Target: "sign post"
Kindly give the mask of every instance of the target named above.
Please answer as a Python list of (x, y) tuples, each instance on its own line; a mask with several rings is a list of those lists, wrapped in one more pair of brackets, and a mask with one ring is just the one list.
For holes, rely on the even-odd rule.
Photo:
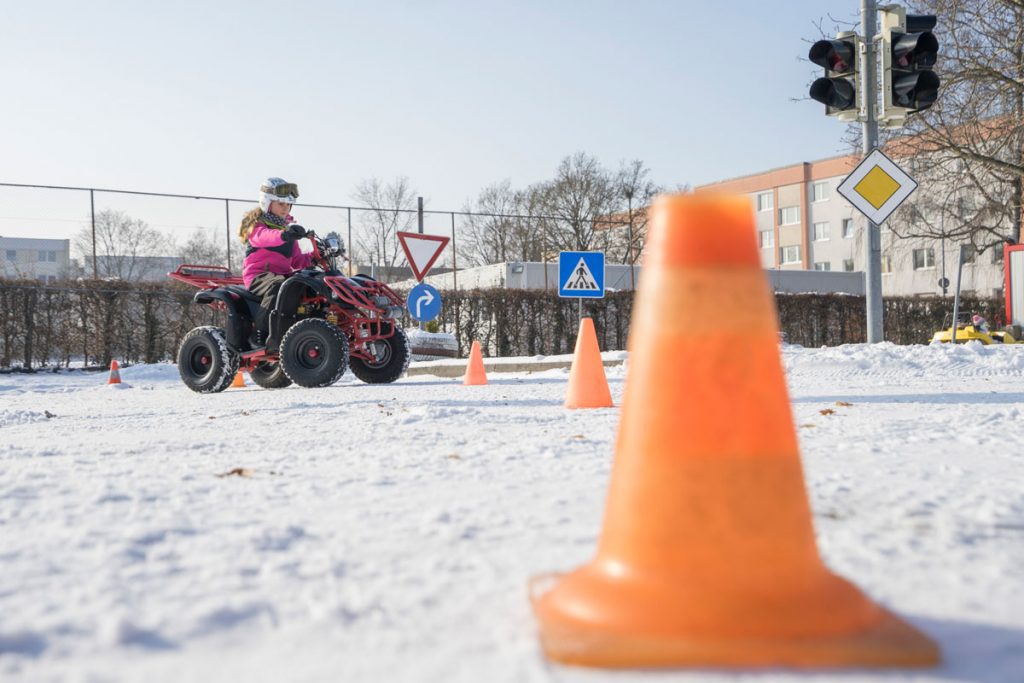
[(579, 252), (559, 252), (559, 296), (565, 298), (578, 298), (578, 315), (582, 319), (582, 298), (603, 298), (605, 294), (605, 256), (603, 252)]

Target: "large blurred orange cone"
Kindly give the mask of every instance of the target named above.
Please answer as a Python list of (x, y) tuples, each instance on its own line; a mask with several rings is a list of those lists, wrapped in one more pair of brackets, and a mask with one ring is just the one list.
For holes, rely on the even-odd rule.
[(119, 372), (119, 366), (118, 361), (112, 360), (111, 362), (108, 380), (107, 384), (121, 384), (121, 380)]
[(472, 343), (466, 371), (464, 377), (463, 385), (487, 385), (488, 382), (480, 348), (479, 342), (475, 340)]
[(585, 316), (581, 321), (575, 347), (574, 357), (570, 371), (565, 406), (567, 408), (595, 408), (612, 407), (613, 404), (602, 361), (593, 320)]
[(603, 530), (593, 562), (532, 591), (543, 648), (550, 658), (570, 664), (616, 667), (685, 666), (926, 666), (938, 663), (938, 647), (926, 637), (825, 567), (817, 550), (779, 350), (774, 304), (760, 262), (749, 198), (682, 194), (659, 198), (654, 205), (648, 247), (629, 336), (630, 357)]
[(242, 371), (238, 370), (230, 386), (231, 388), (246, 387)]

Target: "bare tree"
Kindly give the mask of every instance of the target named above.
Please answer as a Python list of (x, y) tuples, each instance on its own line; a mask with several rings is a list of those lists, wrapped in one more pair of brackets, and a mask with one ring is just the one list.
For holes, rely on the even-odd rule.
[(938, 15), (937, 37), (940, 43), (938, 70), (943, 81), (935, 106), (910, 118), (902, 139), (893, 142), (901, 156), (915, 156), (919, 179), (932, 188), (933, 192), (921, 192), (914, 198), (918, 211), (894, 227), (900, 235), (946, 236), (981, 247), (1002, 235), (1020, 241), (1024, 161), (1024, 0), (921, 0), (912, 3), (914, 12)]
[(596, 158), (582, 151), (561, 160), (553, 180), (534, 187), (530, 190), (536, 194), (538, 207), (546, 218), (542, 220), (545, 231), (547, 249), (552, 252), (564, 250), (603, 250), (609, 240), (609, 230), (597, 228), (619, 209), (624, 200), (614, 174), (602, 167)]
[(358, 255), (374, 264), (390, 268), (395, 266), (402, 251), (395, 233), (409, 229), (414, 224), (417, 194), (407, 177), (400, 177), (388, 183), (376, 178), (365, 179), (356, 186), (354, 200), (370, 209), (357, 214), (359, 232), (354, 239), (355, 247), (362, 253)]
[[(95, 228), (96, 273), (100, 277), (113, 277), (125, 280), (137, 280), (146, 277), (155, 265), (146, 258), (166, 254), (171, 246), (165, 236), (140, 219), (135, 219), (120, 211), (106, 209), (96, 213)], [(91, 226), (78, 231), (74, 239), (74, 246), (86, 265), (87, 275), (91, 275), (93, 263), (93, 235)], [(156, 268), (161, 268), (166, 264), (158, 264)]]
[[(646, 241), (646, 232), (648, 216), (647, 210), (655, 195), (664, 190), (650, 180), (650, 172), (642, 160), (636, 159), (626, 163), (622, 163), (616, 177), (616, 184), (625, 204), (625, 213), (626, 229), (617, 231), (626, 238), (617, 241), (622, 257), (612, 256), (623, 263), (635, 263)], [(621, 218), (622, 209), (619, 212)]]
[(483, 265), (514, 260), (540, 260), (542, 237), (539, 224), (529, 215), (533, 208), (527, 192), (513, 189), (507, 179), (483, 189), (475, 202), (466, 205), (465, 212), (473, 214), (466, 217), (459, 245), (460, 258), (470, 265)]
[(189, 237), (185, 244), (178, 250), (178, 254), (184, 263), (189, 264), (214, 265), (226, 265), (226, 253), (225, 244), (221, 241), (213, 230), (209, 228), (197, 227)]

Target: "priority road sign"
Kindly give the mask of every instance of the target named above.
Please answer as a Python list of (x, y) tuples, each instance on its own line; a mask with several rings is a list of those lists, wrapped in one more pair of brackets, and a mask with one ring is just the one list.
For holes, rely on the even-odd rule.
[(605, 261), (603, 252), (559, 252), (559, 297), (603, 298), (605, 294)]
[(436, 318), (440, 311), (441, 305), (441, 297), (437, 289), (427, 283), (418, 283), (410, 292), (407, 299), (407, 308), (414, 319), (421, 322), (428, 322)]
[(844, 181), (837, 188), (838, 192), (871, 221), (876, 224), (882, 224), (918, 186), (917, 182), (906, 173), (883, 153), (876, 149), (864, 159)]

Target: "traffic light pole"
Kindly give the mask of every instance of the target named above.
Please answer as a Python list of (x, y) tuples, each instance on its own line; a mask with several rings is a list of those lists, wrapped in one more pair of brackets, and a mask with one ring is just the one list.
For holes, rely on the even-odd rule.
[[(875, 0), (861, 0), (861, 34), (864, 38), (863, 68), (861, 69), (862, 83), (858, 86), (862, 88), (865, 113), (862, 117), (862, 150), (865, 158), (878, 147), (877, 94), (877, 66), (874, 37), (877, 31), (877, 8)], [(883, 312), (881, 282), (881, 267), (880, 226), (868, 220), (865, 244), (866, 267), (865, 274), (867, 332), (867, 343), (877, 343), (883, 341)]]

